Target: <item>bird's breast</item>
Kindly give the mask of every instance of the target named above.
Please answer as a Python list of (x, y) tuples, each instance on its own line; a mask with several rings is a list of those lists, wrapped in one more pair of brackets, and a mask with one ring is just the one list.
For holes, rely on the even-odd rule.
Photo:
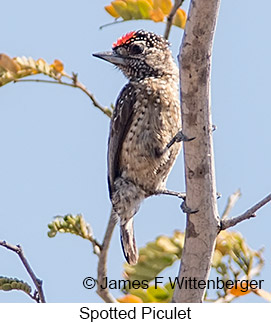
[(138, 92), (134, 106), (130, 108), (134, 109), (133, 119), (125, 137), (120, 154), (120, 170), (123, 178), (128, 178), (149, 192), (155, 192), (159, 187), (164, 186), (169, 173), (175, 161), (181, 146), (179, 143), (174, 144), (168, 151), (161, 155), (157, 152), (161, 152), (180, 129), (181, 123), (180, 109), (177, 86), (168, 84), (166, 82), (159, 86), (156, 84), (148, 84), (142, 90)]

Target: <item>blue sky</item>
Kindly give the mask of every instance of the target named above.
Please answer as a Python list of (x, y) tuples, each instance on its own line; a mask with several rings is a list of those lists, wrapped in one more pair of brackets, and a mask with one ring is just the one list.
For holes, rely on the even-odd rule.
[[(101, 302), (94, 290), (88, 291), (81, 286), (86, 275), (96, 277), (97, 260), (88, 242), (71, 235), (58, 235), (53, 239), (47, 238), (47, 224), (57, 215), (82, 213), (91, 225), (98, 240), (102, 239), (110, 210), (106, 178), (106, 153), (109, 119), (93, 107), (86, 95), (76, 89), (57, 85), (30, 83), (9, 84), (0, 88), (0, 220), (0, 239), (13, 244), (21, 244), (38, 277), (43, 279), (47, 302)], [(222, 1), (215, 41), (212, 74), (212, 102), (213, 122), (218, 128), (214, 136), (217, 189), (223, 196), (218, 202), (220, 213), (224, 209), (228, 196), (240, 187), (242, 196), (231, 215), (240, 214), (271, 191), (270, 170), (271, 161), (270, 138), (271, 107), (270, 102), (270, 66), (271, 48), (268, 24), (270, 17), (271, 3), (265, 0), (256, 8), (254, 0)], [(11, 56), (31, 56), (36, 59), (41, 57), (50, 62), (57, 58), (63, 61), (67, 72), (79, 72), (79, 78), (104, 106), (114, 101), (126, 81), (119, 71), (112, 66), (91, 56), (93, 52), (108, 50), (117, 38), (128, 31), (142, 28), (163, 34), (165, 25), (146, 21), (127, 22), (99, 30), (99, 26), (113, 20), (102, 8), (111, 1), (53, 1), (39, 2), (27, 0), (14, 2), (5, 1), (1, 6), (1, 51)], [(139, 248), (161, 234), (170, 235), (176, 229), (184, 230), (185, 218), (179, 208), (180, 201), (171, 197), (154, 197), (144, 202), (135, 220), (136, 237)], [(241, 232), (250, 246), (255, 249), (265, 247), (265, 265), (260, 278), (265, 280), (262, 288), (271, 292), (271, 254), (270, 243), (271, 209), (269, 204), (259, 211), (257, 218), (244, 222), (233, 229)], [(0, 275), (16, 277), (29, 281), (27, 274), (15, 254), (0, 247)], [(120, 279), (124, 260), (121, 252), (118, 229), (113, 236), (109, 259), (109, 278)], [(168, 181), (168, 188), (184, 191), (183, 158), (181, 153)], [(6, 293), (0, 292), (0, 302), (33, 302), (21, 292)], [(170, 36), (173, 54), (176, 59), (183, 31), (174, 27)], [(258, 296), (249, 295), (241, 301), (262, 302)], [(177, 264), (166, 272), (174, 276), (179, 268)]]

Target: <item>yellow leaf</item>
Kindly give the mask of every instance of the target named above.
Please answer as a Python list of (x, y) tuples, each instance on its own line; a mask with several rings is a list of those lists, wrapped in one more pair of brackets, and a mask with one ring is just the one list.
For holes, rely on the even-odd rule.
[(55, 71), (59, 73), (63, 72), (64, 68), (64, 66), (62, 62), (59, 60), (57, 59), (56, 58), (51, 66)]
[(174, 25), (183, 29), (185, 28), (185, 26), (187, 18), (186, 12), (182, 9), (179, 8), (176, 13), (173, 20), (173, 25)]
[(236, 232), (221, 231), (217, 237), (216, 244), (216, 249), (220, 251), (223, 256), (230, 253), (233, 249), (241, 248), (240, 247), (240, 243), (242, 242), (243, 238), (240, 233)]
[(111, 3), (110, 5), (108, 5), (104, 7), (107, 12), (112, 16), (115, 18), (119, 18), (120, 16), (117, 12), (112, 5)]
[(165, 15), (168, 15), (170, 12), (172, 8), (172, 1), (170, 0), (160, 0), (160, 4), (159, 6)]
[(153, 9), (150, 13), (150, 18), (155, 22), (160, 22), (164, 21), (164, 16), (165, 18), (163, 11), (159, 8), (155, 8), (157, 9)]
[(170, 253), (175, 253), (177, 254), (179, 249), (178, 248), (178, 247), (174, 245), (170, 238), (169, 238), (165, 236), (159, 236), (157, 240), (157, 245), (163, 249), (163, 251)]
[(36, 68), (36, 61), (31, 57), (29, 57), (28, 60), (28, 65), (31, 69), (35, 70)]
[(233, 295), (238, 297), (241, 296), (245, 295), (251, 292), (251, 291), (250, 287), (247, 291), (243, 291), (243, 288), (242, 288), (240, 283), (237, 283), (235, 287), (234, 285), (234, 288), (230, 289), (229, 293)]
[(130, 294), (128, 294), (121, 298), (118, 298), (117, 301), (121, 303), (143, 303), (142, 299), (137, 296)]
[(124, 1), (118, 0), (114, 0), (116, 1), (111, 2), (112, 5), (116, 11), (124, 20), (128, 20), (132, 19), (131, 13), (129, 11), (127, 7), (127, 3)]
[(162, 0), (153, 0), (153, 8), (156, 9), (160, 7), (160, 1)]
[(2, 68), (4, 70), (9, 71), (15, 74), (20, 70), (20, 66), (12, 59), (7, 55), (5, 54), (0, 54), (0, 68)]
[(38, 63), (36, 64), (46, 64), (46, 62), (43, 58), (39, 58), (36, 62)]
[(127, 6), (127, 8), (130, 13), (132, 17), (132, 18), (137, 19), (143, 18), (142, 17), (142, 16), (139, 9), (137, 2), (137, 0), (126, 0)]
[(150, 19), (150, 11), (152, 10), (152, 6), (149, 1), (150, 0), (137, 0), (137, 4), (142, 18), (145, 19)]
[(212, 261), (212, 266), (216, 268), (217, 267), (221, 264), (222, 257), (223, 257), (222, 253), (218, 250), (215, 250), (214, 253)]

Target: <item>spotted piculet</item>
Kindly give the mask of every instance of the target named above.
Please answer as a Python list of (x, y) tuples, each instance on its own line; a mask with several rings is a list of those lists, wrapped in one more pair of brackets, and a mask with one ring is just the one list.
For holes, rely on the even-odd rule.
[(118, 215), (120, 223), (121, 241), (125, 257), (128, 263), (133, 264), (137, 263), (138, 255), (134, 236), (133, 219), (141, 203), (144, 199), (165, 189), (166, 181), (181, 147), (181, 143), (177, 142), (168, 149), (167, 145), (181, 128), (178, 69), (173, 59), (167, 40), (151, 32), (140, 30), (130, 32), (117, 40), (112, 47), (112, 51), (94, 54), (94, 56), (105, 60), (117, 66), (129, 80), (119, 94), (111, 121), (108, 149), (108, 180), (110, 197), (112, 204), (112, 212)]

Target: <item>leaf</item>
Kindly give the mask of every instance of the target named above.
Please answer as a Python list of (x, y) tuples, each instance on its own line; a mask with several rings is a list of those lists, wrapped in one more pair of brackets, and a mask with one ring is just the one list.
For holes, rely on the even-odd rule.
[(174, 291), (174, 287), (173, 289), (172, 286), (170, 282), (166, 284), (165, 283), (164, 288), (166, 288), (168, 290), (169, 296), (169, 301), (172, 299)]
[(114, 8), (112, 4), (108, 5), (104, 7), (107, 12), (112, 16), (115, 18), (119, 18), (120, 16)]
[[(51, 68), (44, 59), (41, 58), (36, 61), (36, 69), (42, 73), (46, 75), (50, 75), (50, 70)], [(27, 62), (25, 61), (23, 61), (23, 63), (26, 67)]]
[(126, 0), (127, 6), (127, 8), (131, 15), (133, 19), (138, 19), (142, 18), (142, 16), (137, 3), (137, 0)]
[(216, 249), (220, 251), (223, 256), (230, 253), (234, 248), (236, 249), (240, 249), (240, 243), (243, 239), (243, 238), (240, 233), (236, 232), (221, 231), (217, 237), (216, 242)]
[(167, 288), (158, 286), (150, 286), (147, 290), (147, 294), (148, 294), (152, 297), (154, 302), (165, 302), (169, 301), (170, 295), (170, 294)]
[(176, 13), (173, 19), (173, 25), (174, 25), (183, 29), (185, 28), (185, 24), (186, 24), (187, 17), (186, 13), (183, 9), (179, 8)]
[(145, 19), (150, 19), (150, 11), (152, 10), (152, 6), (148, 0), (137, 0), (137, 4), (142, 18)]
[[(154, 286), (148, 284), (162, 271), (167, 267), (172, 265), (175, 261), (181, 258), (185, 236), (183, 232), (175, 231), (173, 237), (160, 236), (154, 241), (149, 243), (143, 248), (139, 249), (139, 259), (137, 264), (133, 266), (124, 263), (124, 278), (133, 281), (137, 280), (142, 282), (141, 288), (127, 289), (125, 291), (140, 298), (144, 303), (153, 302), (169, 302), (172, 298), (174, 291), (170, 283), (155, 289)], [(246, 280), (251, 281), (253, 277), (259, 274), (263, 264), (262, 249), (255, 251), (249, 247), (242, 236), (239, 232), (233, 232), (223, 231), (217, 236), (216, 246), (212, 263), (212, 267), (216, 272), (220, 280), (225, 281), (230, 280), (234, 281), (241, 280)], [(217, 300), (229, 302), (240, 296), (253, 292), (268, 300), (271, 298), (271, 293), (264, 292), (262, 293), (252, 289), (247, 290), (238, 283), (234, 288), (230, 289), (225, 288), (217, 291)], [(214, 301), (207, 298), (207, 293), (205, 299), (210, 301)]]
[(153, 0), (153, 9), (156, 9), (160, 7), (160, 0)]
[(136, 289), (130, 289), (129, 292), (131, 294), (138, 297), (142, 300), (143, 303), (148, 303), (152, 302), (151, 297), (150, 299), (150, 295), (148, 295), (146, 289), (140, 288)]
[(220, 265), (223, 255), (222, 254), (219, 250), (215, 250), (214, 253), (212, 261), (212, 266), (216, 268), (217, 267)]
[(130, 288), (129, 293), (138, 297), (145, 303), (166, 303), (170, 302), (173, 296), (174, 291), (171, 287), (169, 283), (163, 286), (158, 286), (152, 285), (147, 288), (143, 289), (144, 288), (136, 289), (131, 289)]
[(120, 303), (143, 303), (142, 299), (140, 297), (130, 294), (128, 294), (121, 298), (119, 298), (116, 300)]
[(20, 67), (16, 62), (7, 55), (3, 53), (1, 54), (0, 55), (0, 76), (1, 74), (1, 70), (4, 71), (9, 71), (16, 74), (19, 71)]
[(164, 18), (165, 16), (162, 10), (160, 9), (162, 8), (157, 8), (150, 11), (150, 18), (155, 22), (160, 22), (164, 21)]
[(74, 216), (70, 214), (68, 214), (64, 216), (58, 216), (54, 221), (47, 225), (50, 230), (47, 234), (51, 238), (55, 237), (57, 233), (69, 233), (77, 235), (82, 237), (83, 238), (91, 241), (93, 237), (91, 229), (89, 224), (85, 222), (84, 217), (80, 214)]
[(112, 5), (115, 10), (124, 20), (128, 20), (132, 19), (131, 13), (128, 11), (127, 4), (125, 1), (118, 0), (114, 0), (116, 1), (111, 2)]
[(52, 65), (51, 63), (51, 67), (58, 73), (62, 73), (64, 70), (64, 66), (62, 62), (60, 60), (56, 59), (55, 59), (53, 63)]
[(171, 12), (172, 6), (172, 1), (170, 0), (160, 0), (160, 2), (159, 6), (165, 15), (167, 15)]
[(159, 273), (167, 267), (172, 265), (175, 261), (181, 257), (184, 241), (184, 234), (178, 231), (176, 231), (172, 237), (160, 236), (153, 242), (148, 243), (146, 247), (139, 249), (139, 257), (137, 265), (132, 266), (125, 263), (124, 266), (124, 276), (132, 281), (137, 280), (141, 281), (144, 280), (150, 281), (154, 279)]
[(250, 293), (251, 291), (251, 289), (250, 288), (245, 291), (244, 292), (244, 288), (242, 288), (240, 283), (237, 283), (233, 288), (228, 290), (229, 293), (237, 297), (242, 296), (243, 296)]
[(16, 278), (14, 278), (4, 277), (0, 276), (0, 290), (6, 291), (19, 290), (20, 290), (28, 294), (32, 293), (31, 292), (31, 286), (29, 285), (25, 282)]
[[(112, 16), (115, 18), (121, 17), (125, 20), (142, 19), (150, 19), (155, 22), (163, 22), (166, 16), (171, 12), (173, 5), (171, 0), (114, 0), (107, 6), (105, 6), (105, 10)], [(186, 13), (182, 9), (178, 9), (174, 18), (174, 24), (179, 27), (184, 28), (186, 20)]]
[[(2, 67), (0, 67), (0, 86), (20, 78), (27, 76), (32, 75), (35, 70), (30, 66), (28, 60), (24, 57), (20, 58), (16, 57), (12, 59), (10, 59), (7, 55), (3, 54), (2, 55)], [(23, 66), (26, 64), (28, 66)]]

